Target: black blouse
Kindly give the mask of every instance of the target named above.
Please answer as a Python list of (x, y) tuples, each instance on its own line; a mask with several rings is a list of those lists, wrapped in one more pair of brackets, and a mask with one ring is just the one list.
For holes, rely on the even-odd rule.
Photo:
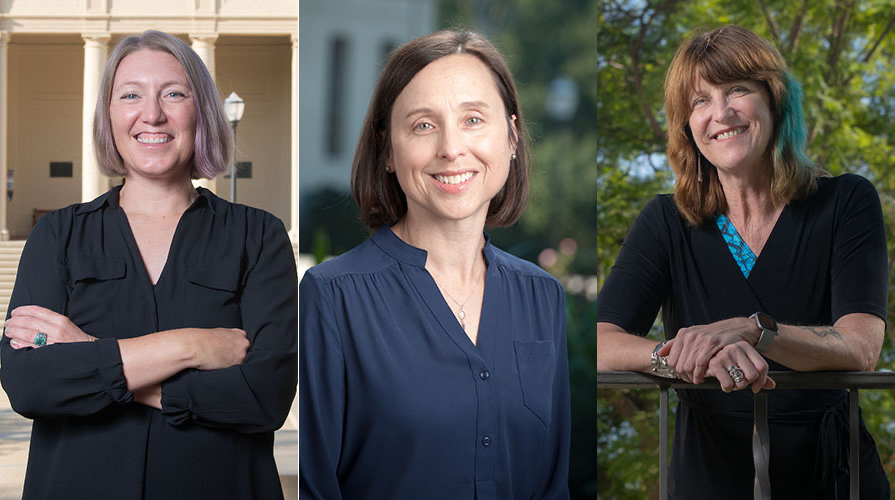
[[(597, 299), (597, 321), (613, 323), (637, 335), (646, 335), (661, 305), (666, 337), (672, 339), (680, 328), (765, 312), (781, 323), (806, 326), (830, 325), (846, 314), (865, 313), (885, 318), (888, 276), (885, 232), (879, 198), (871, 182), (855, 175), (818, 179), (818, 190), (804, 199), (791, 202), (783, 210), (748, 278), (744, 277), (714, 221), (696, 227), (689, 224), (677, 210), (671, 195), (659, 195), (644, 208), (629, 232), (617, 260)], [(673, 499), (723, 498), (728, 499), (752, 498), (753, 471), (751, 449), (753, 398), (751, 391), (679, 390), (671, 468), (670, 493)], [(770, 476), (774, 497), (823, 499), (847, 496), (847, 398), (844, 390), (773, 390), (768, 392), (770, 436)], [(872, 438), (861, 423), (861, 498), (889, 498), (889, 487)], [(770, 371), (790, 368), (768, 359)]]
[[(274, 432), (286, 419), (297, 386), (297, 282), (294, 256), (283, 223), (267, 212), (226, 202), (205, 189), (180, 218), (164, 269), (153, 287), (119, 201), (120, 186), (89, 203), (69, 206), (41, 218), (25, 245), (9, 310), (28, 303), (43, 306), (65, 315), (98, 341), (49, 345), (44, 348), (13, 350), (5, 336), (0, 344), (0, 379), (15, 411), (34, 420), (23, 498), (30, 499), (89, 498), (142, 499), (260, 499), (283, 498), (273, 453)], [(252, 345), (243, 363), (217, 371), (185, 370), (162, 383), (162, 411), (136, 403), (126, 386), (117, 340), (183, 327), (228, 327), (245, 329)]]

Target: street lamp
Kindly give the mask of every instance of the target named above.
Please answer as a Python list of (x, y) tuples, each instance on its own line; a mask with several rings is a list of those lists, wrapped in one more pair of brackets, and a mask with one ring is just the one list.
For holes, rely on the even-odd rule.
[[(245, 108), (245, 102), (234, 91), (224, 100), (224, 109), (233, 131), (235, 144), (237, 126), (243, 115)], [(236, 203), (236, 167), (237, 163), (234, 151), (233, 165), (231, 165), (230, 184), (230, 201)]]

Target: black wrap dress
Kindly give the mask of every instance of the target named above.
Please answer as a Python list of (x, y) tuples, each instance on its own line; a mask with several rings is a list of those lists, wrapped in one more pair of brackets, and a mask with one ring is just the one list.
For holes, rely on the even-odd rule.
[[(671, 195), (659, 195), (644, 208), (629, 232), (617, 260), (598, 298), (598, 321), (617, 325), (631, 333), (646, 336), (661, 306), (666, 338), (673, 338), (680, 328), (765, 312), (784, 325), (829, 325), (849, 313), (866, 313), (885, 318), (888, 276), (885, 232), (878, 194), (868, 181), (855, 175), (818, 179), (818, 189), (807, 198), (789, 203), (782, 213), (747, 278), (743, 274), (714, 220), (694, 228), (678, 213)], [(677, 413), (671, 465), (670, 492), (674, 499), (751, 499), (754, 473), (751, 449), (753, 395), (748, 389), (726, 394), (719, 390), (678, 390), (680, 404)], [(847, 392), (839, 390), (773, 390), (768, 393), (770, 437), (770, 476), (774, 498), (832, 499), (848, 497), (848, 439)], [(889, 488), (873, 440), (861, 421), (861, 498), (889, 498)], [(769, 359), (770, 371), (790, 369)]]

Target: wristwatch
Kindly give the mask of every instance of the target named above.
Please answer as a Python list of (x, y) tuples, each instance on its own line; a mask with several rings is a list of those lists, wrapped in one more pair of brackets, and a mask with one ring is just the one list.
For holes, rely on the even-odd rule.
[(665, 342), (660, 342), (655, 348), (650, 357), (651, 363), (651, 371), (656, 375), (661, 377), (679, 379), (680, 377), (674, 370), (674, 369), (668, 366), (667, 360), (667, 356), (659, 356), (658, 352), (665, 344)]
[(768, 349), (778, 334), (778, 327), (777, 323), (772, 317), (765, 313), (761, 312), (757, 312), (750, 316), (750, 319), (754, 319), (760, 331), (760, 338), (754, 347), (757, 352), (762, 353)]

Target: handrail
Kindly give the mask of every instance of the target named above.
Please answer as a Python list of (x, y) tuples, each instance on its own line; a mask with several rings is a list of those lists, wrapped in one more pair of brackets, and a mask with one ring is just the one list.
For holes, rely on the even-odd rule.
[[(768, 374), (776, 383), (776, 389), (849, 389), (850, 478), (849, 483), (850, 499), (856, 500), (860, 498), (859, 426), (858, 389), (895, 389), (895, 372), (809, 372), (773, 371)], [(720, 389), (719, 381), (710, 378), (701, 384), (692, 384), (680, 380), (664, 378), (638, 372), (597, 371), (597, 389), (616, 389), (657, 387), (660, 391), (660, 444), (659, 449), (660, 472), (659, 499), (664, 500), (668, 498), (667, 418), (668, 410), (668, 389)], [(754, 500), (770, 500), (769, 486), (766, 482), (769, 445), (767, 418), (767, 390), (755, 394), (755, 404), (753, 434), (753, 458), (755, 466)]]

